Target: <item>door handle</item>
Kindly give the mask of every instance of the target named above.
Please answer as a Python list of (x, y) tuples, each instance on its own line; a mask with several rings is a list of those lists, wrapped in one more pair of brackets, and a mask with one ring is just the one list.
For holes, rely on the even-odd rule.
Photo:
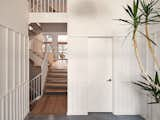
[(112, 82), (112, 79), (111, 78), (106, 81), (108, 82)]

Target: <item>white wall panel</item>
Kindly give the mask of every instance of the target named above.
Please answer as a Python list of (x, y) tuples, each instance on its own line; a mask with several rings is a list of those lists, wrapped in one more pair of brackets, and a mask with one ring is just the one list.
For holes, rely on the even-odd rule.
[[(28, 70), (28, 66), (29, 56), (28, 51), (26, 51), (28, 47), (28, 41), (27, 36), (19, 32), (16, 32), (13, 30), (4, 26), (0, 26), (0, 40), (1, 60), (0, 58), (1, 65), (0, 72), (1, 76), (0, 83), (0, 91), (1, 89), (0, 96), (0, 116), (2, 120), (22, 120), (25, 118), (29, 111), (29, 86), (28, 81), (29, 83)], [(26, 90), (24, 93), (24, 89), (27, 89)]]
[(88, 70), (87, 65), (88, 67), (88, 61), (87, 63), (88, 56), (87, 52), (88, 50), (87, 37), (83, 37), (69, 36), (69, 42), (68, 40), (69, 49), (68, 51), (69, 55), (68, 72), (68, 115), (84, 115), (88, 114), (87, 107), (87, 86), (88, 74)]
[[(142, 108), (144, 103), (143, 102), (145, 101), (141, 101), (141, 99), (143, 95), (140, 91), (140, 90), (135, 87), (132, 83), (134, 81), (139, 80), (141, 79), (140, 74), (139, 68), (135, 56), (132, 40), (131, 39), (127, 39), (123, 37), (115, 37), (113, 47), (113, 82), (114, 89), (113, 87), (114, 93), (114, 113), (120, 115), (131, 115), (140, 114)], [(144, 42), (141, 38), (138, 38), (139, 43), (140, 43), (138, 47), (139, 47), (141, 59), (145, 67), (145, 47), (146, 49)]]

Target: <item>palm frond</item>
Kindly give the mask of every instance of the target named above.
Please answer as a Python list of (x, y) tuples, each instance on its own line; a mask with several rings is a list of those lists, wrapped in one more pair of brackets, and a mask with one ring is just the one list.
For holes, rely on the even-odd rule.
[(130, 22), (132, 21), (121, 19), (113, 19), (116, 20), (129, 24), (132, 25), (134, 24)]
[(143, 33), (144, 32), (139, 31), (138, 32), (146, 38), (151, 41), (152, 44), (158, 47), (158, 44), (155, 42), (150, 38)]

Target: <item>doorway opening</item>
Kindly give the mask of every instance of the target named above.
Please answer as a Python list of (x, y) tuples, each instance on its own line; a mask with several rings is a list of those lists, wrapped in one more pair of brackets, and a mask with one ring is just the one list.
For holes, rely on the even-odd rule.
[(67, 72), (68, 56), (67, 49), (68, 41), (67, 43), (68, 38), (67, 33), (67, 23), (30, 23), (29, 26), (30, 51), (30, 105), (30, 110), (32, 115), (65, 115), (67, 112)]

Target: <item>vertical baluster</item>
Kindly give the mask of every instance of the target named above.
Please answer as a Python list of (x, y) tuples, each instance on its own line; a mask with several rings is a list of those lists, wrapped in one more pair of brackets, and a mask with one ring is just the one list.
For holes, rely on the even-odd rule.
[(40, 97), (41, 95), (41, 85), (40, 87), (41, 83), (41, 78), (40, 78), (38, 83), (39, 95)]
[(32, 13), (33, 11), (33, 4), (32, 0), (30, 0), (30, 5), (31, 3), (30, 7), (32, 7), (30, 9)]
[(30, 86), (29, 90), (30, 88), (30, 101), (32, 101), (32, 94), (33, 96), (32, 87), (32, 81), (31, 79), (29, 86)]
[(43, 80), (42, 75), (41, 73), (41, 80), (40, 78), (41, 82), (41, 96), (43, 93), (43, 85), (42, 78)]
[(53, 6), (53, 0), (51, 0), (51, 11), (52, 13), (54, 9)]
[(40, 12), (44, 11), (43, 10), (43, 0), (40, 0)]
[(31, 0), (29, 0), (29, 9), (28, 7), (30, 13), (31, 11), (32, 13), (31, 9)]
[(32, 103), (34, 93), (33, 90), (33, 81), (31, 81), (31, 87), (30, 85), (31, 93), (31, 101)]
[(42, 0), (40, 0), (40, 12), (42, 12)]
[(38, 86), (37, 85), (38, 89), (38, 96), (40, 96), (40, 86), (39, 88), (40, 83), (40, 79), (39, 79), (37, 84)]
[(61, 6), (62, 4), (62, 12), (64, 12), (64, 0), (60, 0), (62, 1)]
[(40, 92), (41, 94), (40, 85), (40, 79), (39, 77), (38, 86), (38, 91), (39, 97), (41, 95)]
[(37, 77), (35, 86), (36, 90), (35, 88), (36, 97), (34, 98), (37, 98), (37, 82), (39, 78), (38, 79)]
[(43, 92), (42, 85), (42, 74), (40, 77), (40, 94), (42, 97)]
[(32, 91), (33, 97), (32, 95), (32, 100), (34, 100), (34, 80), (31, 82), (33, 82), (32, 89), (33, 93)]
[(50, 8), (49, 10), (50, 6), (50, 0), (48, 0), (48, 12), (50, 12)]
[(53, 0), (53, 10), (56, 11), (55, 8), (55, 0)]
[(57, 6), (57, 0), (55, 0), (55, 7), (56, 13), (58, 11)]
[(67, 0), (63, 0), (65, 1), (65, 12), (67, 12)]
[(33, 101), (35, 98), (35, 80), (37, 79), (33, 80)]
[(57, 9), (58, 7), (57, 11), (60, 12), (59, 2), (61, 1), (57, 0)]
[(35, 93), (36, 89), (36, 83), (37, 77), (34, 81), (34, 97), (33, 101), (36, 97), (36, 91)]
[(37, 0), (37, 12), (39, 12), (39, 0)]
[(46, 5), (46, 0), (44, 0), (44, 11), (42, 12), (47, 12), (46, 9), (47, 3)]
[(32, 0), (32, 12), (35, 12), (35, 8), (34, 10), (35, 6), (35, 0)]
[(59, 12), (62, 12), (62, 0), (59, 0)]

